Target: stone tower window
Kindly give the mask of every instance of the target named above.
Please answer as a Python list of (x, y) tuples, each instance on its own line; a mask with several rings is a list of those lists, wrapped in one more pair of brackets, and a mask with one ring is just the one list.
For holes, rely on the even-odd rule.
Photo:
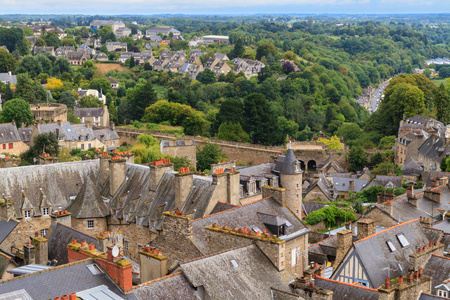
[(43, 208), (43, 214), (44, 216), (48, 216), (49, 214), (49, 208)]
[(25, 218), (31, 218), (31, 210), (25, 210), (24, 213)]
[(87, 223), (87, 228), (90, 229), (94, 229), (94, 220), (88, 220)]

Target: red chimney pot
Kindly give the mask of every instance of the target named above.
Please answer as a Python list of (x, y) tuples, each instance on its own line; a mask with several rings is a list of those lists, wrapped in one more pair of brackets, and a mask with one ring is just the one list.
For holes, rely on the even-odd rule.
[(390, 278), (388, 277), (386, 277), (385, 284), (385, 288), (390, 288)]

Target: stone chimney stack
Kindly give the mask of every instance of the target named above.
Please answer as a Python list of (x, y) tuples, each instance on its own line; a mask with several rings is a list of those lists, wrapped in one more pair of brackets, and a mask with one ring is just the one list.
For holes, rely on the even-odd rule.
[(143, 250), (139, 251), (140, 263), (140, 274), (141, 284), (167, 275), (167, 257), (163, 256), (161, 252), (154, 248), (150, 248), (144, 247)]
[(59, 223), (62, 225), (69, 227), (71, 227), (71, 213), (66, 210), (62, 211), (55, 211), (53, 210), (51, 216), (50, 214), (51, 220), (51, 225), (54, 226), (56, 226), (58, 222)]
[(352, 245), (352, 231), (347, 229), (346, 229), (337, 233), (337, 243), (336, 258), (334, 264), (333, 262), (333, 267), (336, 268), (343, 259), (347, 252), (348, 252)]
[(110, 195), (113, 196), (115, 195), (122, 184), (126, 179), (126, 160), (124, 159), (120, 156), (114, 156), (109, 160), (110, 164), (109, 166), (110, 172)]
[(9, 195), (7, 196), (6, 197), (4, 193), (2, 196), (2, 198), (0, 198), (0, 203), (3, 205), (0, 205), (0, 219), (8, 220), (11, 218), (15, 217), (14, 207), (14, 203), (11, 201), (11, 197)]
[(234, 167), (230, 172), (227, 173), (227, 202), (234, 205), (240, 205), (240, 172), (236, 171)]
[(449, 180), (447, 176), (443, 175), (440, 179), (439, 177), (439, 185), (447, 185), (449, 182)]
[(35, 246), (28, 240), (26, 244), (23, 246), (24, 256), (24, 264), (27, 265), (31, 264), (35, 264)]
[(271, 197), (276, 201), (282, 206), (286, 205), (286, 189), (277, 187), (268, 186), (264, 186), (262, 189), (262, 197), (264, 198)]
[(385, 202), (384, 207), (386, 212), (391, 216), (393, 216), (393, 207), (392, 202), (393, 201), (389, 200)]
[(374, 220), (370, 219), (365, 219), (357, 222), (357, 239), (360, 240), (365, 238), (376, 233), (376, 223)]
[(170, 159), (163, 159), (155, 161), (154, 161), (149, 165), (150, 169), (150, 191), (156, 191), (156, 189), (161, 179), (166, 171), (173, 171), (173, 168), (174, 164), (170, 163)]
[(182, 210), (185, 201), (193, 187), (193, 173), (190, 172), (189, 167), (182, 167), (184, 168), (180, 168), (179, 173), (175, 174), (175, 209)]
[(110, 157), (107, 152), (103, 152), (101, 157), (100, 158), (100, 185), (102, 185), (103, 186), (106, 182), (110, 175)]
[(436, 190), (428, 189), (424, 191), (424, 198), (426, 198), (436, 203), (441, 204), (442, 204), (442, 195), (440, 191), (441, 190), (435, 189)]
[(44, 265), (48, 265), (48, 246), (47, 239), (39, 236), (33, 238), (33, 244), (36, 245), (35, 248), (35, 263), (38, 264)]
[(350, 180), (349, 183), (349, 189), (348, 187), (349, 194), (350, 192), (354, 193), (355, 191), (355, 182), (354, 180)]

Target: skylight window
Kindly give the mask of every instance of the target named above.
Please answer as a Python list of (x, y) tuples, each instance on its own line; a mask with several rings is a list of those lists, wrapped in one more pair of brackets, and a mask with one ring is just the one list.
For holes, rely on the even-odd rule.
[(257, 227), (253, 227), (253, 229), (252, 227), (253, 231), (257, 233), (258, 232), (263, 232)]
[(287, 227), (293, 226), (292, 225), (289, 221), (285, 221), (287, 222), (285, 223)]
[(391, 241), (387, 241), (387, 244), (391, 252), (397, 251), (396, 250), (396, 249), (392, 242)]
[(235, 260), (231, 260), (231, 264), (232, 264), (234, 268), (238, 268), (238, 265), (236, 261)]
[(407, 240), (404, 236), (403, 234), (399, 234), (398, 236), (397, 234), (397, 237), (399, 241), (403, 248), (409, 246), (409, 242)]

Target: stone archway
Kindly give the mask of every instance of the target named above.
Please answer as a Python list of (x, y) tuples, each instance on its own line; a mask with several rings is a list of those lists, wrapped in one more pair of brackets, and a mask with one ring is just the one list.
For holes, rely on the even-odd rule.
[(299, 160), (300, 164), (301, 170), (305, 171), (305, 162), (301, 160)]
[(315, 160), (309, 160), (307, 166), (308, 171), (316, 171), (317, 165)]

